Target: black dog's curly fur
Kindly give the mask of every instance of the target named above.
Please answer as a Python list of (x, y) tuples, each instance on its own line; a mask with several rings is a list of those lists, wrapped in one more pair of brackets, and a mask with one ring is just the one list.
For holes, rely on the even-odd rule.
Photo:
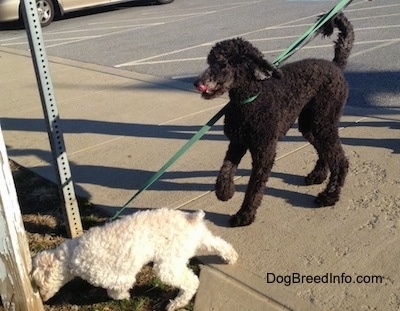
[[(354, 40), (354, 32), (351, 24), (341, 12), (328, 25), (324, 26), (321, 32), (323, 36), (330, 36), (337, 27), (339, 31), (335, 49), (335, 56), (333, 61), (318, 59), (306, 59), (288, 64), (277, 69), (263, 58), (263, 54), (248, 42), (240, 38), (226, 40), (216, 44), (208, 56), (209, 67), (198, 78), (194, 83), (204, 99), (212, 99), (229, 91), (230, 101), (226, 108), (224, 131), (230, 142), (223, 164), (216, 182), (216, 196), (223, 201), (227, 201), (235, 194), (234, 177), (238, 164), (248, 149), (252, 158), (252, 172), (241, 209), (230, 220), (231, 226), (249, 225), (254, 221), (256, 212), (262, 200), (264, 188), (271, 171), (276, 153), (277, 141), (286, 134), (297, 118), (300, 132), (315, 148), (319, 157), (315, 167), (305, 179), (307, 185), (323, 183), (330, 171), (330, 177), (326, 189), (319, 194), (316, 201), (319, 206), (329, 206), (337, 203), (348, 169), (348, 162), (343, 151), (338, 132), (338, 123), (348, 96), (348, 86), (343, 74)], [(258, 96), (250, 103), (244, 103), (253, 96)]]

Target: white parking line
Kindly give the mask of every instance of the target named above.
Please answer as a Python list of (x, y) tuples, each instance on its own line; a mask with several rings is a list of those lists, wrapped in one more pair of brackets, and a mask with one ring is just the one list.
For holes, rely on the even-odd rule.
[(149, 60), (154, 59), (165, 56), (167, 56), (190, 50), (203, 46), (201, 45), (203, 44), (199, 45), (198, 45), (185, 48), (161, 54), (158, 54), (158, 55), (145, 58), (138, 60), (120, 64), (114, 66), (115, 68), (119, 68), (124, 67), (131, 66), (145, 62)]
[[(162, 19), (166, 18), (166, 19), (170, 18), (185, 17), (194, 17), (201, 16), (209, 14), (213, 14), (217, 12), (215, 11), (206, 11), (208, 12), (203, 12), (188, 14), (169, 15), (167, 16), (159, 16), (144, 18), (135, 18), (135, 22), (147, 20)], [(90, 25), (102, 25), (119, 23), (132, 22), (132, 19), (127, 19), (123, 20), (114, 21), (106, 22), (94, 22), (87, 24)]]
[[(350, 57), (352, 58), (363, 54), (377, 50), (381, 48), (385, 47), (398, 43), (400, 43), (400, 39), (395, 39), (379, 45), (377, 46), (372, 47), (368, 49), (365, 49), (361, 51), (351, 54)], [(383, 39), (382, 41), (384, 41)]]
[(143, 65), (147, 65), (162, 64), (171, 63), (182, 62), (186, 62), (190, 61), (190, 62), (194, 61), (198, 61), (206, 59), (206, 57), (197, 57), (195, 58), (187, 58), (181, 59), (183, 58), (177, 59), (162, 60), (156, 61), (152, 61), (137, 63), (132, 65), (132, 66)]
[[(400, 4), (391, 4), (389, 5), (383, 5), (379, 6), (367, 7), (355, 9), (346, 9), (346, 12), (352, 12), (368, 10), (374, 10), (383, 8), (387, 8), (391, 7), (400, 6)], [(360, 4), (359, 2), (358, 4)]]
[[(156, 26), (165, 24), (163, 23), (152, 23), (150, 24), (133, 25), (121, 26), (117, 26), (97, 28), (88, 29), (68, 30), (70, 31), (51, 32), (45, 33), (45, 40), (44, 38), (46, 44), (46, 48), (51, 48), (69, 44), (108, 36), (128, 31), (133, 30), (141, 29)], [(93, 31), (104, 30), (112, 30), (114, 29), (120, 29), (120, 30), (104, 34), (88, 36), (81, 36), (69, 38), (58, 38), (52, 39), (46, 38), (50, 35), (56, 35), (73, 33)], [(20, 41), (22, 42), (17, 42), (2, 44), (4, 46), (8, 46), (23, 45), (29, 43), (26, 41)], [(62, 41), (61, 43), (49, 44), (50, 43), (58, 41)]]
[(371, 30), (386, 29), (395, 28), (399, 28), (400, 26), (399, 24), (395, 25), (379, 26), (366, 27), (360, 28), (355, 29), (358, 31)]
[(95, 31), (111, 30), (115, 29), (128, 28), (140, 28), (156, 26), (162, 25), (166, 24), (163, 22), (159, 22), (159, 23), (139, 24), (128, 25), (122, 26), (113, 26), (97, 28), (93, 28), (79, 29), (64, 31), (51, 32), (47, 32), (46, 31), (45, 36), (52, 35), (56, 35), (74, 33), (84, 32)]
[(365, 17), (353, 18), (351, 18), (351, 21), (368, 20), (379, 18), (384, 18), (389, 17), (396, 16), (400, 15), (400, 13), (393, 13), (391, 14), (377, 15)]
[(9, 38), (5, 39), (1, 39), (0, 42), (0, 43), (3, 42), (17, 40), (24, 38), (22, 39), (26, 39), (26, 36), (19, 36), (17, 37)]
[(172, 76), (171, 79), (174, 80), (178, 80), (190, 78), (192, 78), (197, 74), (189, 74), (191, 75), (186, 75)]
[[(239, 6), (245, 6), (263, 2), (263, 1), (258, 0), (256, 1), (249, 1), (235, 2), (227, 4), (220, 4), (201, 6), (193, 6), (189, 8), (185, 9), (179, 9), (179, 11), (188, 11), (186, 10), (192, 11), (194, 10), (200, 12), (204, 10), (216, 9), (217, 8), (222, 8), (226, 9), (235, 8)], [(143, 15), (157, 15), (161, 14), (158, 12), (151, 11), (141, 14)], [(201, 3), (200, 1), (197, 3)]]
[[(101, 35), (96, 35), (98, 36), (87, 36), (81, 37), (63, 38), (48, 40), (46, 40), (46, 43), (51, 42), (62, 41), (63, 44), (67, 43), (65, 41), (68, 43), (78, 42), (84, 40), (96, 38), (100, 36)], [(27, 44), (27, 41), (20, 41), (22, 42), (18, 42), (2, 44), (2, 46), (9, 46), (22, 45)], [(51, 47), (51, 45), (46, 45), (46, 48)]]

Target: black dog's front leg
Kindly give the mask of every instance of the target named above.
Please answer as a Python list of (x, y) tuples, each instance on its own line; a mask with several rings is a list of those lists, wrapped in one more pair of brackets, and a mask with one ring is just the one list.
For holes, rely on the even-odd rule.
[[(263, 197), (265, 185), (269, 177), (274, 162), (275, 154), (275, 146), (269, 146), (264, 149), (257, 149), (252, 155), (253, 160), (252, 167), (252, 171), (246, 191), (245, 198), (239, 211), (230, 218), (230, 225), (233, 227), (250, 225), (254, 221), (257, 209), (260, 205)], [(262, 150), (267, 154), (260, 154)]]
[(241, 144), (231, 142), (229, 145), (223, 164), (218, 175), (215, 187), (216, 195), (218, 199), (222, 201), (226, 201), (232, 198), (235, 191), (234, 178), (238, 165), (248, 148)]

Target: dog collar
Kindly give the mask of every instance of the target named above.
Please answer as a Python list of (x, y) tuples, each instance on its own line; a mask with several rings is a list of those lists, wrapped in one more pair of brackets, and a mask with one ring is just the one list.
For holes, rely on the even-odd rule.
[(245, 104), (252, 103), (260, 94), (260, 92), (255, 95), (246, 99), (239, 104)]

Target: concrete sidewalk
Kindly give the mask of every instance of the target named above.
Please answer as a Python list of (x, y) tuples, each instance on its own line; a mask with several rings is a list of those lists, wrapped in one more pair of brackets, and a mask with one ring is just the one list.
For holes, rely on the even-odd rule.
[[(148, 190), (131, 203), (130, 209), (167, 207), (187, 210), (204, 209), (211, 229), (234, 245), (240, 256), (239, 264), (226, 267), (210, 256), (200, 257), (207, 264), (202, 270), (200, 287), (197, 295), (195, 311), (222, 310), (400, 310), (400, 173), (400, 110), (355, 108), (347, 107), (342, 122), (341, 138), (350, 163), (350, 170), (340, 202), (334, 207), (313, 209), (313, 199), (324, 185), (304, 187), (303, 178), (312, 168), (316, 158), (314, 151), (293, 128), (279, 145), (276, 162), (255, 223), (248, 227), (228, 228), (228, 219), (241, 205), (251, 165), (247, 154), (238, 172), (236, 195), (228, 202), (219, 202), (213, 192), (214, 183), (227, 147), (227, 141), (222, 132), (221, 120)], [(94, 204), (115, 212), (203, 125), (227, 102), (227, 97), (205, 102), (188, 84), (95, 65), (50, 57), (50, 67), (67, 150), (77, 194), (86, 197)], [(20, 164), (51, 180), (56, 180), (30, 53), (0, 47), (1, 124), (10, 157)], [(382, 283), (372, 284), (378, 279), (371, 276), (383, 276)]]

